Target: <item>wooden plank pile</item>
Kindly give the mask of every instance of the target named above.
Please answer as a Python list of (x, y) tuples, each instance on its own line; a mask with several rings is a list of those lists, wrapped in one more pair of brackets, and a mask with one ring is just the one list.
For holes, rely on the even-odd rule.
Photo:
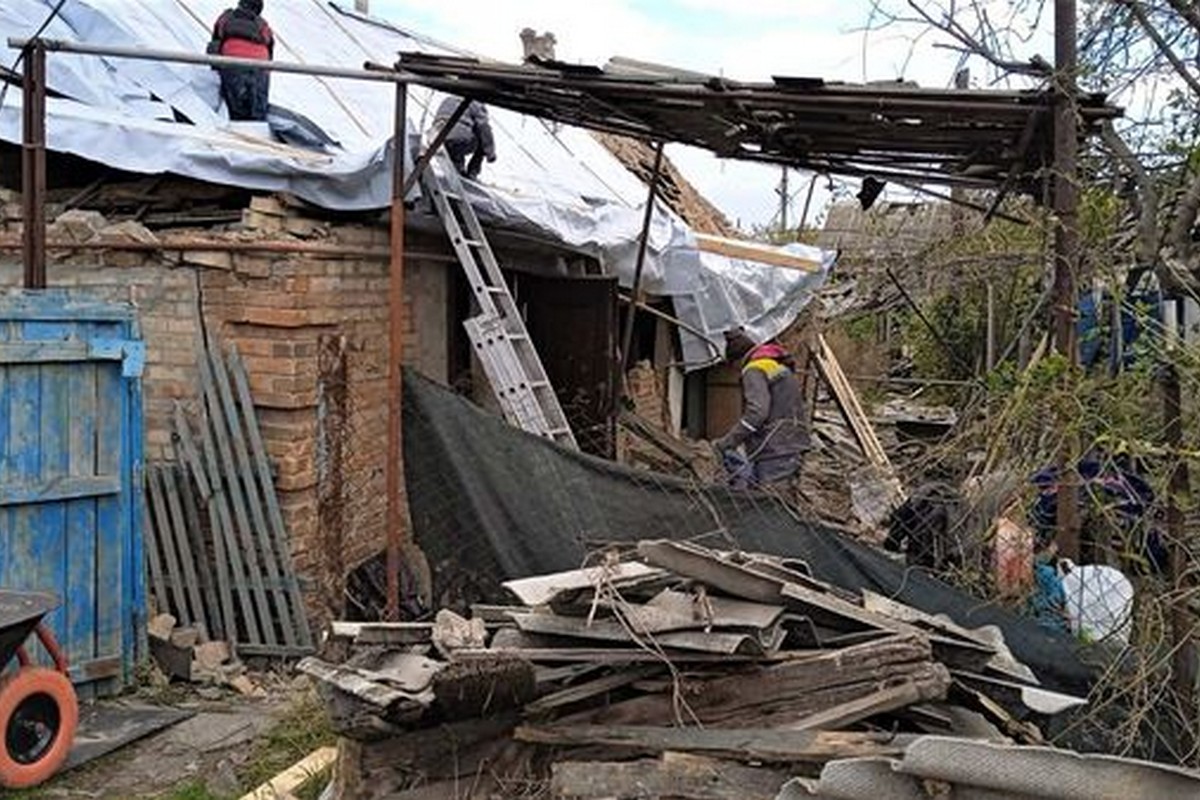
[[(1034, 737), (985, 693), (1004, 686), (1017, 697), (1031, 691), (1050, 706), (1074, 701), (1043, 690), (991, 640), (866, 591), (858, 597), (812, 579), (803, 564), (765, 556), (717, 552), (684, 542), (642, 541), (627, 561), (612, 555), (595, 567), (505, 583), (520, 605), (473, 607), (470, 620), (444, 609), (429, 623), (334, 623), (324, 659), (306, 658), (299, 668), (317, 679), (342, 739), (333, 797), (354, 800), (370, 798), (499, 797), (623, 798), (627, 797), (774, 798), (785, 781), (839, 757), (899, 756), (916, 735), (932, 732)], [(328, 657), (340, 644), (344, 660)]]
[(243, 657), (300, 657), (314, 652), (312, 636), (265, 445), (250, 391), (248, 374), (235, 346), (225, 352), (211, 336), (196, 347), (202, 397), (190, 419), (179, 402), (175, 403), (173, 439), (179, 463), (154, 465), (147, 468), (145, 518), (150, 591), (160, 611), (172, 613), (183, 625), (199, 629), (201, 641), (225, 640)]

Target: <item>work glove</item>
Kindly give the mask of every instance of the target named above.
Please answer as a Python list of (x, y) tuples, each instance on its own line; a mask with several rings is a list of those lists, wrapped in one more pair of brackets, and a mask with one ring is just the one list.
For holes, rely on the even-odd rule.
[(711, 442), (713, 449), (719, 454), (723, 454), (737, 449), (739, 442), (733, 440), (731, 436), (727, 434)]

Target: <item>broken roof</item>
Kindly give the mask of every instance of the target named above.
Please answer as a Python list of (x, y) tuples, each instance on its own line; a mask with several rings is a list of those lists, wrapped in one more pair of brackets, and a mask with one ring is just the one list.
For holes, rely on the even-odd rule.
[[(516, 65), (422, 52), (402, 54), (396, 68), (428, 79), (456, 81), (458, 93), (490, 104), (568, 124), (662, 141), (677, 142), (705, 148), (723, 157), (782, 164), (817, 171), (906, 182), (996, 187), (1008, 179), (1025, 189), (1039, 166), (1052, 162), (1053, 96), (1049, 91), (937, 90), (903, 83), (856, 85), (803, 77), (774, 77), (771, 82), (748, 83), (614, 57), (604, 68), (549, 62)], [(1103, 94), (1081, 96), (1079, 116), (1084, 136), (1121, 111), (1106, 104)]]
[[(272, 128), (279, 132), (279, 118), (294, 130), (298, 119), (325, 147), (300, 147), (230, 123), (219, 98), (217, 72), (203, 65), (52, 52), (47, 62), (47, 136), (49, 149), (142, 175), (169, 173), (256, 191), (285, 191), (328, 210), (380, 209), (390, 204), (394, 84), (276, 72), (271, 79)], [(593, 256), (626, 287), (631, 286), (647, 190), (645, 184), (588, 132), (496, 108), (491, 115), (499, 158), (469, 190), (471, 203), (487, 224), (519, 229), (546, 242)], [(695, 368), (719, 359), (723, 330), (742, 325), (760, 339), (776, 336), (791, 323), (826, 277), (834, 254), (792, 245), (793, 254), (811, 266), (806, 270), (782, 268), (699, 248), (692, 229), (660, 202), (651, 225), (643, 288), (651, 294), (673, 298), (677, 316), (702, 336), (681, 332), (685, 363)], [(211, 25), (230, 0), (89, 0), (5, 0), (0, 5), (0, 30), (20, 38), (41, 31), (46, 38), (122, 47), (204, 53)], [(365, 61), (392, 62), (398, 53), (418, 50), (461, 58), (463, 52), (383, 21), (353, 12), (346, 4), (316, 0), (293, 0), (269, 5), (266, 14), (275, 34), (277, 60), (360, 69)], [(418, 86), (409, 86), (410, 148), (428, 124), (444, 95)], [(7, 91), (0, 109), (0, 140), (21, 143), (21, 92)]]

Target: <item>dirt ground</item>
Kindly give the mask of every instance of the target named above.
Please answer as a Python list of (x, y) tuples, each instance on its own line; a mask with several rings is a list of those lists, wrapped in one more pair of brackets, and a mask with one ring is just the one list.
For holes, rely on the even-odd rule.
[[(13, 795), (20, 800), (49, 800), (53, 798), (86, 798), (90, 800), (225, 800), (241, 796), (321, 745), (332, 742), (322, 707), (306, 680), (276, 680), (264, 698), (245, 698), (233, 692), (209, 689), (202, 696), (192, 687), (173, 687), (168, 697), (160, 693), (153, 700), (193, 712), (191, 718), (62, 775), (40, 788)], [(135, 698), (146, 703), (145, 695)]]

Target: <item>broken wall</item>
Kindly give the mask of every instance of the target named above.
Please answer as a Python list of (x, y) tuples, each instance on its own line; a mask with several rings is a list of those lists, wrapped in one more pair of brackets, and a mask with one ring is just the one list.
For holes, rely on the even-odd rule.
[[(207, 330), (225, 344), (236, 344), (244, 360), (292, 546), (293, 558), (312, 610), (320, 617), (340, 609), (346, 572), (384, 547), (386, 502), (384, 487), (387, 421), (388, 284), (387, 228), (357, 224), (303, 224), (303, 234), (329, 248), (340, 246), (355, 254), (189, 251), (175, 252), (120, 250), (121, 243), (156, 241), (153, 233), (136, 225), (107, 226), (98, 215), (75, 212), (50, 228), (50, 241), (109, 241), (114, 250), (51, 251), (48, 285), (105, 299), (130, 302), (136, 307), (148, 353), (144, 375), (146, 459), (174, 459), (170, 422), (175, 402), (194, 410), (201, 393), (195, 347)], [(413, 237), (405, 275), (405, 361), (437, 381), (446, 381), (449, 341), (448, 260), (440, 242)], [(172, 240), (300, 242), (285, 211), (265, 214), (257, 202), (238, 232), (192, 231), (167, 237)], [(9, 247), (0, 252), (0, 287), (19, 287), (21, 280), (20, 252)], [(9, 218), (0, 235), (9, 244), (20, 223)]]

